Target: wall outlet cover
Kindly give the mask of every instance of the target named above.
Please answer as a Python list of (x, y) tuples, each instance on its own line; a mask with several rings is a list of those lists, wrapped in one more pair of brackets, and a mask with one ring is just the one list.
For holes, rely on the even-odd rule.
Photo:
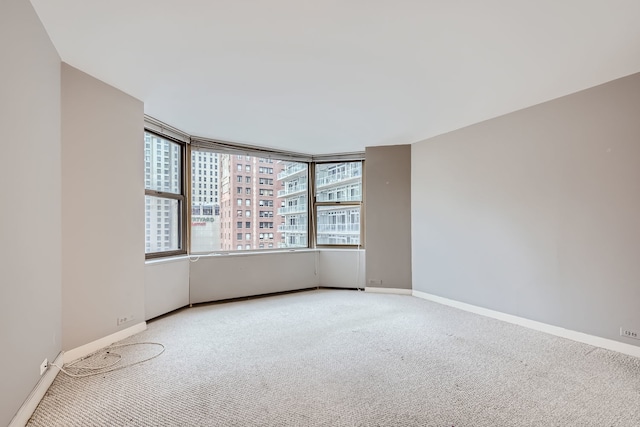
[(626, 328), (621, 327), (620, 330), (620, 335), (627, 338), (637, 339), (640, 340), (640, 331), (637, 331)]

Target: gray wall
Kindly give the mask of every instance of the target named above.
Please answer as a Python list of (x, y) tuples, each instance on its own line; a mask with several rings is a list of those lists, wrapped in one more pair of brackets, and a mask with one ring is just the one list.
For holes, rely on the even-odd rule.
[(169, 259), (158, 259), (150, 260), (145, 263), (145, 321), (185, 306), (189, 304), (189, 273), (191, 261), (185, 257)]
[(317, 250), (319, 269), (319, 282), (320, 286), (352, 289), (365, 287), (365, 250), (361, 249), (323, 249)]
[(60, 247), (61, 243), (60, 112), (60, 60), (30, 3), (23, 0), (3, 0), (0, 4), (0, 126), (2, 130), (2, 143), (0, 175), (0, 219), (0, 278), (0, 334), (2, 338), (0, 394), (0, 425), (7, 425), (40, 379), (39, 365), (46, 358), (53, 360), (61, 350), (61, 264)]
[(414, 289), (483, 307), (602, 337), (638, 345), (638, 341), (624, 339), (619, 336), (620, 325), (640, 330), (640, 123), (640, 73), (412, 145), (412, 206)]
[[(314, 251), (278, 253), (240, 254), (225, 256), (216, 256), (184, 258), (150, 260), (145, 263), (145, 321), (190, 304), (190, 292), (193, 291), (191, 302), (203, 302), (307, 288), (317, 286), (348, 288), (364, 287), (364, 250), (324, 249)], [(193, 285), (190, 290), (190, 279)]]
[(200, 257), (198, 261), (191, 263), (190, 274), (190, 297), (192, 303), (197, 303), (264, 294), (302, 289), (318, 286), (319, 277), (316, 273), (316, 251), (293, 252), (242, 254), (211, 256)]
[(411, 145), (397, 145), (395, 146), (367, 147), (365, 155), (365, 207), (366, 211), (365, 234), (366, 260), (366, 287), (374, 287), (412, 289), (411, 238)]
[[(63, 292), (62, 316), (63, 350), (69, 350), (106, 336), (144, 320), (144, 219), (143, 104), (134, 98), (70, 66), (62, 64), (62, 239), (63, 260), (62, 264)], [(128, 316), (134, 314), (136, 321), (118, 327), (116, 320), (119, 316)]]

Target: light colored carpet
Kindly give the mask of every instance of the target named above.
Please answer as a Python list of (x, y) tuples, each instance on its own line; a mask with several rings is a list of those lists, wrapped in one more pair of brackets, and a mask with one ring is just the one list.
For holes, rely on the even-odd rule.
[[(60, 373), (30, 420), (29, 426), (467, 426), (640, 426), (640, 359), (585, 345), (411, 297), (336, 290), (319, 290), (237, 302), (193, 307), (149, 323), (148, 330), (123, 342), (157, 341), (166, 345), (166, 352), (156, 359), (112, 373), (74, 380)], [(124, 363), (157, 352), (157, 348), (132, 349), (120, 349)]]

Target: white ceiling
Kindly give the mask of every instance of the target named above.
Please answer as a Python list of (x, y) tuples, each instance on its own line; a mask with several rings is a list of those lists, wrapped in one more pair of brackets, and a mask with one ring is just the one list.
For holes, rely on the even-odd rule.
[(30, 0), (64, 61), (144, 101), (147, 114), (194, 135), (312, 154), (361, 151), (366, 146), (411, 143), (640, 71), (640, 1), (632, 0), (262, 0)]

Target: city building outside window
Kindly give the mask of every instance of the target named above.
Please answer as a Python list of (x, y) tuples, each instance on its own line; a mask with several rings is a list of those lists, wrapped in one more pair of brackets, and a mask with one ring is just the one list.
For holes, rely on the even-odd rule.
[(361, 246), (362, 184), (363, 161), (357, 162), (321, 163), (315, 165), (315, 207), (316, 245), (321, 246), (325, 245), (338, 246)]
[(183, 219), (185, 214), (184, 173), (183, 169), (185, 145), (147, 131), (144, 134), (145, 149), (144, 153), (145, 170), (145, 255), (149, 257), (185, 253)]
[[(192, 188), (194, 182), (203, 180), (204, 197), (196, 199), (192, 197), (191, 204), (191, 237), (190, 242), (191, 252), (208, 252), (220, 249), (213, 246), (213, 239), (219, 239), (220, 231), (221, 227), (220, 214), (221, 209), (216, 196), (219, 192), (218, 179), (207, 179), (212, 164), (218, 165), (218, 154), (208, 151), (201, 151), (193, 148), (191, 151), (192, 165), (191, 176)], [(192, 166), (196, 163), (192, 161), (197, 157), (203, 161), (202, 165), (198, 162), (197, 166)], [(242, 187), (236, 187), (236, 193), (242, 193)]]
[[(192, 148), (192, 155), (195, 160), (195, 166), (192, 171), (192, 182), (200, 182), (196, 156), (202, 156), (203, 164), (215, 163), (218, 167), (212, 178), (202, 184), (206, 194), (213, 190), (217, 196), (212, 205), (217, 209), (211, 218), (202, 218), (203, 209), (198, 201), (192, 203), (191, 253), (201, 253), (232, 250), (248, 250), (308, 247), (307, 212), (307, 186), (308, 164), (303, 162), (283, 161), (243, 155), (239, 155)], [(291, 179), (304, 184), (295, 186), (295, 194), (289, 191), (279, 192), (273, 188), (284, 189)], [(280, 211), (273, 208), (276, 206), (289, 206), (287, 200), (302, 199), (295, 209), (290, 208)], [(299, 220), (299, 225), (294, 228), (278, 228), (278, 224), (289, 224), (288, 219), (293, 216)], [(215, 162), (208, 161), (205, 153), (213, 158)], [(251, 205), (259, 205), (259, 209), (251, 209)], [(269, 162), (269, 167), (257, 166)], [(259, 219), (269, 217), (269, 223)], [(295, 234), (296, 238), (287, 238), (291, 234)], [(237, 220), (232, 220), (234, 210)], [(253, 241), (252, 236), (261, 236)], [(258, 233), (267, 230), (272, 233)], [(241, 188), (239, 183), (246, 183)], [(269, 174), (266, 179), (263, 174)]]

